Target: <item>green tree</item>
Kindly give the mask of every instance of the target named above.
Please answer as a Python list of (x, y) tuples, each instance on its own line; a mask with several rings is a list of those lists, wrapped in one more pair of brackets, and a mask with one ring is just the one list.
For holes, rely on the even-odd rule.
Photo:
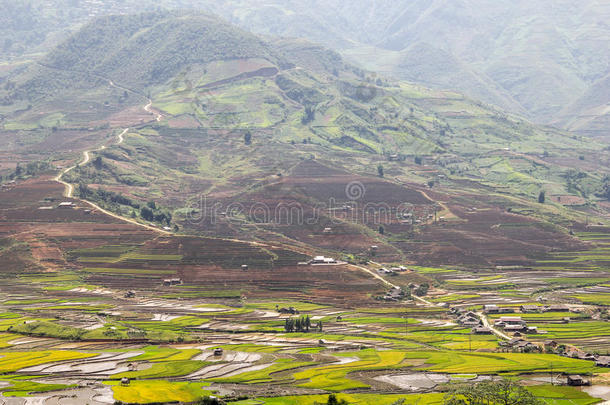
[(380, 163), (377, 168), (378, 174), (379, 177), (383, 178), (384, 176), (384, 169), (382, 165)]
[(540, 191), (538, 198), (538, 202), (540, 203), (544, 203), (545, 201), (545, 191)]
[(348, 405), (348, 402), (344, 399), (337, 399), (336, 395), (334, 394), (330, 394), (326, 403), (328, 405)]
[(446, 395), (444, 401), (444, 405), (486, 405), (490, 404), (499, 405), (541, 405), (542, 403), (531, 392), (514, 381), (506, 380), (499, 381), (487, 381), (474, 384), (466, 384), (453, 387)]
[(247, 131), (244, 135), (244, 141), (245, 145), (251, 145), (251, 143), (252, 135), (250, 131)]
[(103, 160), (101, 156), (97, 156), (94, 160), (93, 163), (94, 167), (98, 170), (101, 170), (103, 166)]
[(154, 219), (154, 213), (152, 209), (147, 206), (146, 206), (141, 209), (141, 213), (140, 213), (142, 218), (148, 221), (153, 221)]

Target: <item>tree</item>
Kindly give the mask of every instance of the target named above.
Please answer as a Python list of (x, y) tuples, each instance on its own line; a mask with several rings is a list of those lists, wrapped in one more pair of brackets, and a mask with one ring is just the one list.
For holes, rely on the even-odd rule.
[(384, 235), (385, 231), (384, 227), (383, 226), (379, 226), (378, 230), (379, 234)]
[(146, 220), (149, 221), (153, 221), (154, 219), (154, 213), (152, 209), (147, 206), (146, 206), (141, 209), (141, 217)]
[(379, 177), (383, 178), (384, 176), (384, 170), (383, 165), (379, 164), (377, 168), (378, 174)]
[(315, 119), (315, 109), (311, 106), (309, 105), (305, 107), (305, 110), (304, 115), (301, 120), (301, 121), (303, 125), (306, 125), (311, 122)]
[(348, 405), (348, 402), (344, 399), (338, 400), (335, 394), (330, 394), (326, 403), (326, 405)]
[(541, 405), (542, 403), (530, 392), (525, 388), (513, 381), (507, 380), (499, 381), (487, 381), (474, 384), (466, 384), (453, 387), (445, 397), (444, 402), (445, 405), (485, 405), (489, 404), (500, 405)]
[(417, 155), (414, 159), (415, 164), (420, 165), (422, 164), (422, 158), (418, 156)]
[(225, 402), (215, 397), (211, 397), (207, 396), (198, 401), (196, 404), (199, 405), (220, 405), (225, 404)]
[(545, 201), (545, 191), (540, 191), (538, 198), (538, 202), (540, 203), (544, 203)]
[(244, 141), (245, 145), (251, 145), (251, 141), (252, 135), (250, 131), (247, 131), (244, 135)]
[(103, 160), (101, 156), (97, 156), (94, 160), (93, 163), (94, 167), (98, 170), (101, 170), (103, 166)]

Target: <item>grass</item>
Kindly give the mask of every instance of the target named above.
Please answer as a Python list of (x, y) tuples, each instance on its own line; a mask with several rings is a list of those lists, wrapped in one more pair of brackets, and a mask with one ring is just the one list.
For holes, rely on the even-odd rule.
[(53, 391), (57, 391), (76, 387), (76, 385), (54, 384), (39, 383), (34, 381), (20, 379), (23, 377), (17, 377), (13, 379), (0, 380), (10, 383), (10, 386), (1, 387), (0, 390), (3, 396), (12, 397), (23, 397), (38, 393), (43, 393)]
[(276, 301), (272, 302), (251, 302), (245, 305), (246, 308), (268, 310), (276, 310), (276, 305), (280, 308), (287, 308), (292, 307), (299, 311), (312, 311), (327, 308), (327, 306), (304, 302), (299, 302), (295, 301), (289, 302)]
[(144, 353), (131, 359), (134, 361), (148, 361), (152, 362), (171, 361), (176, 361), (189, 360), (202, 352), (197, 349), (189, 349), (181, 350), (168, 347), (151, 346), (143, 347)]
[(24, 368), (49, 363), (61, 361), (87, 359), (98, 355), (94, 353), (87, 353), (65, 350), (14, 352), (3, 352), (0, 358), (0, 373), (5, 373), (14, 372)]
[(111, 385), (115, 400), (127, 403), (136, 403), (140, 404), (174, 402), (191, 402), (213, 393), (213, 392), (203, 388), (208, 385), (204, 383), (178, 382), (173, 382), (162, 380), (136, 380), (131, 382), (128, 386), (122, 386), (115, 382), (106, 382), (106, 384)]
[(341, 356), (355, 356), (360, 359), (355, 362), (318, 367), (298, 372), (292, 376), (297, 380), (309, 380), (298, 384), (298, 386), (308, 388), (323, 389), (331, 391), (342, 391), (350, 389), (363, 388), (368, 388), (369, 386), (361, 382), (347, 378), (347, 374), (354, 371), (399, 368), (405, 358), (406, 352), (390, 351), (376, 351), (371, 349), (368, 349), (357, 352), (352, 352), (340, 353)]
[[(362, 405), (368, 404), (383, 405), (390, 405), (400, 400), (404, 399), (406, 404), (431, 405), (439, 405), (443, 404), (443, 398), (444, 394), (435, 393), (429, 394), (391, 394), (387, 395), (373, 394), (341, 394), (337, 395), (338, 400), (345, 399), (349, 404)], [(248, 400), (229, 403), (233, 405), (257, 405), (261, 404), (268, 405), (312, 405), (318, 403), (326, 403), (329, 395), (308, 395), (304, 396), (288, 396), (269, 398), (257, 398), (254, 400)]]
[(481, 374), (496, 374), (517, 375), (523, 373), (548, 373), (552, 368), (555, 372), (574, 373), (592, 373), (601, 372), (605, 370), (595, 367), (593, 362), (568, 358), (549, 354), (500, 353), (472, 353), (441, 351), (437, 352), (411, 352), (406, 354), (407, 359), (420, 359), (425, 361), (425, 365), (417, 367), (422, 370), (446, 373), (455, 373), (459, 374), (468, 373), (474, 370)]
[(610, 306), (610, 294), (596, 293), (598, 294), (593, 293), (589, 294), (585, 294), (573, 295), (570, 297), (577, 299), (586, 304)]
[(154, 379), (174, 377), (184, 376), (192, 373), (212, 363), (211, 362), (188, 360), (171, 360), (173, 361), (168, 361), (153, 363), (151, 367), (147, 369), (135, 371), (126, 372), (118, 374), (112, 377), (119, 379), (125, 377), (132, 379)]
[(603, 336), (610, 336), (610, 323), (601, 321), (588, 321), (586, 322), (574, 322), (566, 324), (545, 324), (533, 325), (539, 327), (540, 329), (544, 328), (547, 332), (544, 336), (545, 339), (578, 339)]
[(529, 391), (545, 403), (549, 405), (592, 405), (600, 402), (599, 398), (594, 398), (584, 392), (572, 387), (564, 386), (558, 386), (541, 385), (528, 387)]
[(230, 377), (222, 377), (210, 379), (209, 381), (228, 383), (236, 383), (255, 384), (268, 383), (276, 380), (271, 374), (293, 369), (315, 365), (315, 362), (303, 362), (295, 361), (292, 359), (279, 359), (278, 361), (261, 370), (258, 370), (246, 372)]
[(244, 352), (267, 353), (274, 353), (279, 351), (285, 348), (281, 346), (261, 345), (245, 343), (243, 344), (231, 344), (219, 346), (226, 350)]

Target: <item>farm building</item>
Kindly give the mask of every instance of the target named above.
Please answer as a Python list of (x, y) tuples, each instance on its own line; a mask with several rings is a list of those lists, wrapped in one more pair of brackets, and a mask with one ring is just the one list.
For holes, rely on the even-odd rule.
[(545, 348), (550, 349), (554, 349), (558, 347), (558, 343), (554, 340), (545, 340), (543, 344), (544, 344)]
[(536, 313), (540, 311), (540, 307), (535, 305), (521, 305), (520, 308), (520, 312), (525, 313)]
[(497, 305), (493, 304), (486, 304), (488, 305), (484, 305), (484, 312), (489, 314), (494, 313), (499, 313), (499, 308)]
[(383, 298), (384, 300), (389, 301), (398, 301), (405, 297), (403, 296), (405, 295), (401, 288), (397, 287), (393, 288), (388, 292), (386, 294)]
[(567, 306), (563, 305), (548, 305), (543, 308), (543, 312), (568, 312), (569, 310), (569, 308)]
[(480, 325), (480, 320), (475, 314), (471, 312), (468, 312), (458, 318), (457, 321), (460, 325), (467, 326), (475, 327)]
[(513, 325), (507, 325), (503, 326), (503, 330), (506, 332), (524, 332), (526, 328), (524, 325), (520, 324), (515, 324)]
[(526, 322), (520, 317), (512, 316), (505, 316), (507, 317), (502, 317), (495, 321), (495, 325), (501, 326), (504, 325), (519, 325), (526, 326)]
[(477, 334), (481, 334), (490, 335), (493, 333), (491, 329), (487, 327), (481, 326), (477, 326), (472, 329), (472, 333)]
[(163, 285), (165, 286), (169, 286), (178, 285), (182, 284), (182, 280), (179, 278), (174, 278), (170, 279), (164, 279), (163, 281)]
[(223, 349), (221, 348), (215, 348), (213, 352), (213, 355), (216, 356), (222, 356), (223, 352)]
[(337, 264), (338, 262), (336, 259), (328, 257), (322, 256), (316, 256), (312, 259), (307, 263), (311, 265), (330, 264)]
[(532, 343), (525, 340), (525, 339), (518, 337), (514, 337), (507, 342), (503, 342), (499, 343), (503, 346), (506, 346), (520, 352), (527, 352), (537, 350), (539, 350), (539, 347)]
[(58, 208), (63, 209), (67, 209), (74, 208), (75, 206), (73, 202), (61, 202), (58, 206)]
[(596, 366), (601, 367), (610, 367), (610, 356), (599, 356), (596, 360)]
[(325, 229), (324, 227), (323, 233), (326, 234), (331, 234), (332, 232), (332, 228), (328, 227), (326, 227)]
[(583, 377), (579, 375), (568, 375), (567, 378), (567, 384), (570, 386), (586, 386), (591, 385), (591, 382)]

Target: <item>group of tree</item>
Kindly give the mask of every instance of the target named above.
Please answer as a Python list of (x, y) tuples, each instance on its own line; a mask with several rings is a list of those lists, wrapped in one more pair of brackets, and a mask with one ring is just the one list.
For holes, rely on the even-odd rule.
[(165, 224), (170, 225), (172, 220), (172, 216), (171, 212), (161, 209), (154, 201), (150, 201), (140, 210), (140, 214), (143, 219), (152, 222), (156, 222)]
[(121, 194), (110, 191), (105, 190), (101, 188), (93, 189), (81, 182), (78, 186), (78, 193), (81, 198), (98, 202), (101, 201), (107, 203), (111, 203), (130, 206), (133, 208), (138, 209), (140, 208), (140, 204), (128, 197)]
[(598, 193), (598, 196), (605, 199), (605, 200), (610, 201), (610, 176), (605, 176), (601, 189)]
[(428, 283), (423, 283), (418, 286), (418, 288), (417, 286), (413, 292), (415, 295), (420, 296), (424, 296), (428, 293), (429, 287), (430, 287)]
[(140, 216), (145, 220), (151, 222), (155, 222), (163, 224), (170, 225), (173, 218), (171, 212), (158, 206), (154, 201), (149, 201), (144, 205), (122, 194), (105, 190), (101, 188), (93, 189), (83, 183), (80, 183), (77, 188), (79, 196), (84, 199), (96, 202), (102, 202), (108, 205), (119, 205), (128, 206), (140, 211)]
[(309, 315), (305, 315), (297, 318), (286, 318), (284, 327), (285, 331), (289, 333), (294, 332), (308, 332), (312, 329), (321, 332), (323, 328), (322, 321), (318, 321), (318, 322), (314, 327), (312, 324)]
[(343, 399), (338, 399), (336, 395), (337, 394), (330, 394), (326, 402), (321, 403), (319, 402), (314, 402), (314, 405), (347, 405), (350, 403)]
[(6, 176), (5, 175), (5, 179), (10, 180), (14, 180), (21, 179), (37, 175), (44, 172), (51, 170), (51, 165), (47, 162), (41, 161), (43, 162), (28, 162), (25, 166), (18, 162), (14, 171)]
[(453, 387), (446, 395), (444, 401), (444, 405), (541, 405), (542, 403), (528, 390), (514, 381), (508, 380), (503, 380), (497, 381), (491, 380), (473, 384), (464, 384)]

